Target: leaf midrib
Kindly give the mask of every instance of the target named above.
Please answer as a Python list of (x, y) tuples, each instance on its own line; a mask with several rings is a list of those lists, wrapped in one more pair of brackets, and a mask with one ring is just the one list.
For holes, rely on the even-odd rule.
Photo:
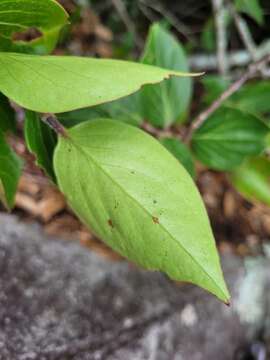
[[(98, 169), (99, 168), (112, 182), (113, 183), (128, 197), (134, 202), (151, 218), (152, 214), (138, 202), (136, 198), (135, 198), (131, 195), (106, 171), (105, 171), (103, 167), (97, 163), (97, 162), (88, 152), (84, 150), (82, 146), (78, 145), (75, 140), (71, 138), (67, 139), (86, 157), (87, 161), (89, 161), (89, 157)], [(176, 238), (173, 237), (173, 236), (160, 221), (159, 224), (161, 228), (162, 228), (164, 232), (168, 234), (171, 239), (177, 244), (177, 246), (181, 248), (191, 259), (203, 272), (215, 285), (220, 290), (223, 295), (226, 300), (227, 296), (221, 288), (213, 278), (206, 271), (203, 267), (190, 253), (182, 244), (178, 242)]]

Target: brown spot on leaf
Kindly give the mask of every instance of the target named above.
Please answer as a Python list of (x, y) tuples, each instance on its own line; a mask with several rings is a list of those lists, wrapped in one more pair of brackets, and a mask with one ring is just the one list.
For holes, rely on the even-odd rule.
[(159, 224), (159, 218), (157, 217), (152, 216), (152, 219), (155, 224)]
[(108, 224), (112, 229), (114, 227), (113, 223), (111, 219), (108, 220)]
[(13, 33), (12, 38), (13, 41), (24, 41), (29, 42), (41, 37), (42, 35), (42, 34), (37, 28), (33, 27), (27, 29), (26, 30), (21, 32), (17, 32)]

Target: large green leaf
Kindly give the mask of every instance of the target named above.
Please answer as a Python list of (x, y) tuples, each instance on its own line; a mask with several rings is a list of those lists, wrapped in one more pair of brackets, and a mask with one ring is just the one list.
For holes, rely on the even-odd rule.
[(265, 146), (265, 138), (269, 130), (268, 126), (264, 124), (261, 120), (254, 116), (236, 109), (223, 107), (214, 113), (194, 134), (192, 140), (192, 148), (197, 158), (206, 165), (214, 169), (221, 170), (230, 170), (241, 164), (245, 157), (249, 155), (256, 155), (261, 153)]
[(231, 179), (233, 184), (240, 193), (250, 200), (258, 200), (270, 205), (270, 162), (268, 158), (262, 157), (252, 158), (247, 161), (240, 167), (234, 171), (231, 175)]
[(264, 21), (264, 17), (263, 10), (260, 4), (259, 0), (235, 0), (236, 9), (241, 12), (245, 13), (255, 20), (259, 25), (263, 25)]
[(18, 181), (21, 173), (22, 165), (21, 161), (13, 151), (7, 144), (5, 140), (4, 133), (0, 130), (0, 199), (7, 208), (8, 209), (12, 208), (14, 203), (14, 199), (16, 191)]
[(0, 94), (0, 131), (6, 132), (7, 131), (14, 131), (15, 129), (15, 113), (13, 109), (11, 107), (9, 103), (7, 98), (1, 93)]
[[(192, 83), (190, 78), (173, 78), (158, 85), (148, 85), (143, 88), (141, 97), (142, 109), (142, 113), (147, 120), (155, 126), (162, 127), (166, 127), (178, 120), (184, 121), (186, 117), (190, 103), (192, 91)], [(142, 63), (163, 67), (169, 69), (180, 71), (188, 72), (188, 63), (183, 48), (172, 35), (158, 24), (154, 24), (150, 29), (144, 54), (142, 58)]]
[(36, 161), (39, 166), (54, 180), (55, 179), (53, 167), (52, 162), (53, 154), (56, 143), (56, 137), (53, 131), (44, 123), (40, 119), (37, 113), (31, 111), (27, 111), (25, 116), (24, 129), (25, 138), (28, 149), (36, 156)]
[[(55, 46), (59, 31), (63, 25), (67, 23), (68, 16), (64, 9), (54, 0), (5, 0), (0, 2), (0, 36), (3, 40), (6, 39), (6, 41), (1, 42), (0, 48), (6, 50), (7, 46), (12, 48), (11, 40), (14, 33), (23, 32), (29, 28), (37, 28), (43, 35), (43, 36), (33, 41), (31, 45), (35, 47), (39, 47), (41, 52), (43, 46), (47, 52), (52, 50)], [(20, 45), (24, 45), (22, 41)]]
[(0, 89), (5, 95), (25, 108), (39, 112), (48, 112), (57, 113), (100, 104), (105, 102), (112, 101), (130, 94), (138, 90), (142, 85), (152, 83), (158, 83), (171, 75), (182, 76), (187, 76), (192, 74), (184, 73), (136, 63), (116, 60), (85, 58), (66, 56), (40, 56), (10, 53), (0, 53)]
[(160, 139), (160, 141), (180, 162), (186, 169), (193, 178), (195, 177), (195, 169), (191, 153), (187, 146), (181, 142), (180, 141), (179, 139), (173, 138), (164, 138)]
[[(225, 105), (247, 112), (259, 115), (266, 113), (270, 113), (270, 82), (266, 80), (264, 81), (260, 80), (246, 84), (238, 91), (231, 96), (225, 103)], [(202, 78), (202, 82), (205, 88), (205, 94), (203, 99), (205, 104), (209, 104), (219, 97), (230, 85), (230, 81), (219, 76), (209, 75)]]
[(71, 127), (85, 121), (99, 117), (104, 117), (109, 118), (127, 123), (138, 126), (144, 121), (140, 113), (140, 109), (139, 92), (135, 93), (120, 99), (110, 102), (91, 107), (85, 108), (64, 113), (58, 114), (58, 118), (65, 127)]
[(208, 290), (224, 301), (228, 301), (229, 295), (224, 282), (214, 241), (207, 214), (199, 194), (190, 176), (177, 160), (155, 139), (138, 128), (119, 122), (103, 119), (97, 119), (76, 126), (68, 131), (69, 137), (60, 139), (55, 151), (54, 164), (58, 184), (72, 208), (82, 220), (87, 225), (112, 248), (136, 263), (148, 269), (160, 270), (168, 274), (171, 278), (192, 282)]

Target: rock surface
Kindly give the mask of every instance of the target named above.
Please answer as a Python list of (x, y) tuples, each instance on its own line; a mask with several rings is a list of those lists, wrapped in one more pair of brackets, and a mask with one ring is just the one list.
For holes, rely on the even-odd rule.
[(220, 360), (241, 359), (240, 349), (245, 347), (251, 338), (255, 339), (263, 328), (262, 323), (265, 316), (267, 302), (260, 302), (269, 293), (269, 261), (262, 259), (251, 268), (263, 269), (263, 276), (255, 275), (256, 281), (262, 285), (251, 302), (242, 295), (244, 291), (249, 292), (249, 285), (252, 290), (252, 278), (246, 281), (249, 275), (242, 261), (236, 257), (228, 256), (223, 261), (226, 279), (233, 297), (233, 305), (229, 308), (204, 291), (190, 285), (176, 285), (161, 274), (142, 271), (131, 266), (125, 262), (117, 263), (110, 262), (83, 248), (78, 243), (62, 240), (50, 239), (43, 235), (38, 227), (21, 224), (11, 216), (0, 215), (0, 360), (93, 360), (97, 359), (116, 360)]

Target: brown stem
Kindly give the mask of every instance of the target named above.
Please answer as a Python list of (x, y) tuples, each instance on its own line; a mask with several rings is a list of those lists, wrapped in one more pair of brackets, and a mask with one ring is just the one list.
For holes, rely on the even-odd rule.
[(242, 42), (250, 54), (253, 60), (254, 61), (258, 60), (256, 46), (253, 40), (252, 36), (246, 23), (238, 13), (235, 8), (233, 4), (229, 1), (228, 6), (229, 10), (232, 16), (239, 35), (242, 41)]
[(207, 108), (198, 115), (191, 124), (189, 128), (185, 137), (185, 143), (189, 143), (192, 137), (194, 131), (200, 127), (214, 111), (218, 109), (224, 102), (226, 100), (233, 94), (241, 88), (243, 84), (244, 84), (250, 79), (268, 63), (270, 62), (270, 53), (258, 61), (253, 63), (249, 66), (247, 70), (240, 78), (230, 85), (230, 87), (225, 91)]
[[(258, 49), (254, 41), (251, 33), (247, 24), (243, 18), (239, 15), (232, 1), (228, 1), (228, 8), (234, 20), (235, 25), (238, 31), (238, 33), (243, 43), (250, 55), (253, 61), (257, 61), (260, 57)], [(265, 67), (260, 70), (263, 77), (268, 77), (269, 75), (268, 69), (264, 66)]]
[(59, 122), (54, 114), (46, 114), (41, 117), (41, 118), (44, 123), (45, 123), (59, 135), (59, 136), (68, 137), (68, 134), (64, 126)]

